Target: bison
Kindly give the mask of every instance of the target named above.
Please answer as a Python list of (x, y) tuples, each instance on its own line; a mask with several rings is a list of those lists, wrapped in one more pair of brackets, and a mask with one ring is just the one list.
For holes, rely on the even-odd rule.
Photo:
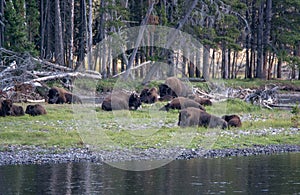
[(228, 126), (235, 127), (241, 127), (242, 125), (242, 124), (241, 120), (239, 116), (234, 114), (235, 115), (226, 115), (222, 116), (222, 120), (223, 118), (226, 122), (227, 120)]
[(82, 101), (77, 95), (73, 94), (72, 93), (65, 90), (66, 89), (56, 87), (52, 87), (49, 91), (47, 97), (48, 95), (48, 103), (51, 104), (59, 104), (70, 103), (68, 104), (75, 103), (82, 103)]
[(180, 111), (178, 121), (178, 126), (184, 127), (191, 126), (200, 126), (212, 128), (220, 127), (223, 129), (227, 128), (228, 126), (227, 122), (219, 117), (214, 115), (212, 115), (202, 110), (197, 108), (189, 107), (190, 108), (186, 108)]
[(34, 104), (36, 105), (28, 105), (26, 108), (25, 113), (30, 115), (32, 116), (43, 115), (47, 114), (46, 110), (45, 109), (42, 105), (38, 104)]
[(114, 92), (108, 96), (104, 99), (102, 103), (101, 108), (106, 111), (119, 110), (135, 110), (139, 107), (141, 106), (141, 101), (139, 95), (134, 92), (129, 95), (123, 92)]

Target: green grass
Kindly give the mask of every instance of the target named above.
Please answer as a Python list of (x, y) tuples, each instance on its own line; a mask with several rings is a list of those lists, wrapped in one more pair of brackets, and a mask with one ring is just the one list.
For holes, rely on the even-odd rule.
[[(34, 145), (44, 147), (50, 147), (55, 146), (60, 148), (79, 147), (84, 147), (87, 145), (103, 149), (138, 148), (161, 148), (176, 147), (195, 148), (199, 147), (210, 148), (231, 148), (252, 146), (254, 144), (264, 145), (273, 144), (299, 144), (300, 137), (299, 133), (292, 134), (288, 132), (292, 126), (291, 119), (292, 115), (290, 111), (280, 110), (269, 110), (248, 104), (240, 100), (228, 100), (228, 101), (216, 103), (211, 107), (207, 107), (208, 112), (220, 116), (227, 114), (249, 115), (256, 120), (250, 121), (243, 121), (243, 126), (240, 128), (231, 128), (230, 130), (195, 128), (196, 127), (182, 129), (177, 126), (178, 116), (178, 111), (162, 112), (164, 111), (156, 111), (165, 104), (159, 103), (152, 105), (143, 105), (142, 110), (132, 111), (105, 112), (93, 105), (53, 105), (45, 104), (48, 113), (47, 115), (32, 117), (28, 115), (18, 117), (0, 117), (0, 148), (4, 148), (9, 145)], [(255, 134), (263, 129), (270, 129), (270, 127), (274, 128), (283, 129), (279, 134), (273, 135), (271, 131), (263, 135)], [(249, 132), (249, 135), (240, 134), (241, 130), (243, 132)], [(20, 104), (25, 108), (27, 104)]]

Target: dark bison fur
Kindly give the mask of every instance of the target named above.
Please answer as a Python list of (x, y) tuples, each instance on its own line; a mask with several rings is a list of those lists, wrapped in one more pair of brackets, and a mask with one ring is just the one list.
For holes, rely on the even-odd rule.
[(197, 108), (190, 107), (180, 111), (178, 121), (178, 126), (184, 127), (193, 126), (200, 126), (212, 128), (220, 127), (223, 129), (227, 128), (228, 126), (227, 122), (219, 117), (210, 114), (202, 110)]
[(12, 105), (11, 110), (10, 108), (9, 115), (12, 116), (23, 116), (25, 114), (24, 111), (23, 107), (22, 106)]
[(0, 100), (0, 116), (6, 117), (4, 116), (10, 115), (10, 111), (13, 104), (14, 103), (10, 100)]
[(178, 98), (174, 98), (171, 102), (167, 104), (159, 110), (164, 110), (169, 111), (171, 109), (177, 109), (179, 110), (190, 107), (198, 108), (204, 111), (205, 111), (205, 109), (202, 105), (191, 99), (182, 97), (176, 97)]
[(211, 100), (207, 98), (200, 97), (195, 95), (189, 96), (190, 99), (192, 99), (202, 105), (207, 106), (211, 106), (212, 104)]
[(176, 94), (168, 85), (164, 84), (160, 84), (159, 87), (159, 93), (160, 97), (169, 96), (171, 96), (173, 98), (178, 96)]
[(170, 95), (174, 97), (187, 97), (187, 96), (189, 93), (188, 87), (180, 80), (178, 78), (174, 77), (170, 77), (166, 79), (164, 84), (161, 84), (159, 87), (159, 95), (162, 97), (166, 95)]
[(77, 96), (73, 94), (72, 93), (65, 90), (66, 89), (55, 87), (53, 87), (49, 90), (48, 95), (48, 103), (51, 104), (57, 104), (70, 103), (68, 104), (75, 103), (82, 103), (81, 99)]
[(45, 109), (42, 105), (38, 104), (34, 104), (36, 105), (28, 105), (26, 108), (25, 113), (30, 115), (32, 116), (43, 115), (47, 114), (46, 110)]
[(13, 104), (14, 103), (10, 100), (0, 100), (0, 116), (5, 116), (10, 115), (10, 111)]
[(119, 110), (136, 110), (141, 105), (141, 101), (139, 95), (135, 93), (132, 93), (129, 95), (123, 92), (114, 92), (108, 96), (104, 99), (102, 103), (101, 108), (106, 111)]
[(149, 88), (145, 88), (141, 91), (140, 96), (140, 98), (141, 102), (150, 104), (153, 103), (157, 102), (158, 100), (158, 95), (157, 91), (158, 92), (156, 88), (154, 87), (150, 88), (149, 90)]
[(242, 125), (242, 124), (241, 120), (239, 116), (234, 114), (235, 115), (226, 115), (222, 116), (222, 120), (223, 118), (226, 122), (227, 121), (229, 127), (241, 127)]

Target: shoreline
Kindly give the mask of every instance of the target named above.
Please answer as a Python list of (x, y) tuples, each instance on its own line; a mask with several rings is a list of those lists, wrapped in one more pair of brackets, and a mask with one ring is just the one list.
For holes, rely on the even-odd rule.
[(43, 148), (35, 146), (9, 146), (4, 148), (5, 151), (0, 151), (0, 166), (11, 165), (32, 165), (68, 163), (77, 162), (85, 162), (98, 163), (111, 162), (134, 161), (160, 160), (164, 159), (185, 160), (196, 158), (217, 158), (237, 156), (269, 155), (274, 154), (296, 152), (300, 152), (300, 145), (290, 145), (285, 144), (281, 145), (269, 145), (265, 146), (259, 145), (254, 145), (253, 147), (225, 149), (211, 149), (207, 150), (201, 149), (186, 149), (182, 148), (160, 149), (151, 148), (147, 149), (126, 149), (107, 151), (108, 150), (93, 151), (87, 148), (71, 148), (67, 149), (55, 148)]

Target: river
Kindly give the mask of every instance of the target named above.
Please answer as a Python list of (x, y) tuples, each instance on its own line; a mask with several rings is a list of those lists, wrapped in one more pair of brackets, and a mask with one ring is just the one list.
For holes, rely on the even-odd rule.
[(188, 194), (300, 194), (300, 153), (284, 153), (273, 155), (262, 155), (242, 157), (210, 158), (200, 158), (188, 160), (175, 160), (159, 168), (147, 171), (127, 171), (113, 167), (105, 163), (76, 163), (54, 164), (32, 165), (10, 165), (0, 166), (0, 194), (6, 195), (13, 194), (122, 194), (181, 194), (179, 195)]

